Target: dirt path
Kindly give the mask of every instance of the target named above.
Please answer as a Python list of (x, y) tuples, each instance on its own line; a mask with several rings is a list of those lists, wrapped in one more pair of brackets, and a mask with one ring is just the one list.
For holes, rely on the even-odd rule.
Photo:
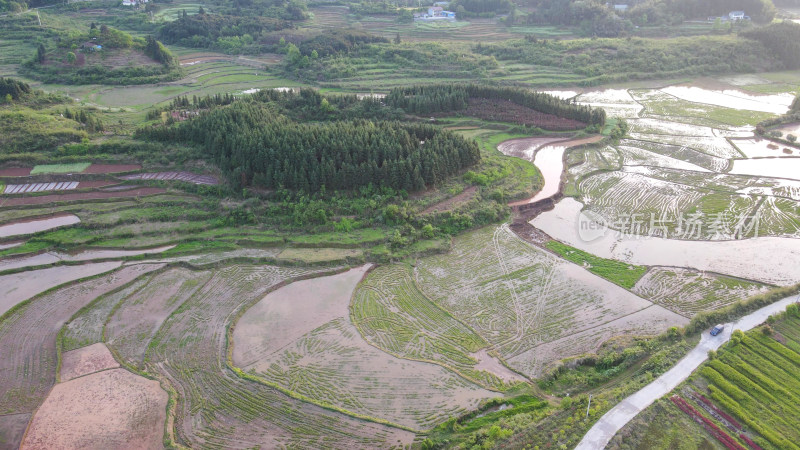
[(791, 303), (797, 300), (798, 296), (791, 296), (755, 311), (732, 323), (727, 323), (723, 332), (715, 337), (704, 331), (700, 343), (672, 368), (657, 379), (640, 390), (625, 399), (609, 411), (594, 424), (577, 446), (575, 450), (597, 450), (605, 448), (612, 437), (637, 415), (658, 399), (670, 392), (682, 382), (707, 359), (708, 351), (715, 350), (730, 339), (733, 329), (739, 329), (746, 332), (762, 323), (771, 315), (782, 311)]
[(427, 208), (421, 213), (423, 215), (432, 213), (445, 211), (450, 209), (454, 206), (465, 203), (473, 198), (477, 191), (477, 186), (472, 186), (467, 188), (462, 192), (454, 196), (432, 205)]

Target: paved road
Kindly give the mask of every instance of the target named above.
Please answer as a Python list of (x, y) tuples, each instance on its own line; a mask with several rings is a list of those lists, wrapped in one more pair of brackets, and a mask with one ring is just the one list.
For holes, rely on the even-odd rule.
[(707, 331), (703, 333), (699, 344), (670, 370), (648, 385), (625, 399), (605, 414), (587, 433), (578, 445), (575, 450), (599, 450), (605, 448), (612, 437), (639, 413), (655, 401), (673, 390), (707, 359), (708, 350), (715, 350), (730, 339), (733, 329), (739, 329), (745, 331), (752, 329), (765, 321), (768, 316), (784, 310), (787, 306), (799, 297), (791, 296), (760, 309), (732, 323), (725, 324), (725, 330), (717, 336), (711, 336)]

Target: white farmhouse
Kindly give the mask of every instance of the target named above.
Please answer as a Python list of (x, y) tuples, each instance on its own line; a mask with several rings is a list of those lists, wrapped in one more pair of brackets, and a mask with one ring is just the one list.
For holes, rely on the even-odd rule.
[(744, 20), (745, 19), (745, 15), (744, 11), (731, 11), (728, 15), (729, 20), (734, 21), (740, 20)]

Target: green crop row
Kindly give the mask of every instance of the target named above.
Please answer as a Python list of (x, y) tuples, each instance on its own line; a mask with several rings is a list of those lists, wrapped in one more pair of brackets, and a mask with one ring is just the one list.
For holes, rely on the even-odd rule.
[(547, 248), (556, 253), (565, 259), (574, 263), (585, 267), (591, 272), (627, 289), (632, 288), (636, 283), (647, 271), (647, 267), (643, 266), (638, 266), (610, 259), (601, 258), (557, 241), (552, 240), (546, 244)]

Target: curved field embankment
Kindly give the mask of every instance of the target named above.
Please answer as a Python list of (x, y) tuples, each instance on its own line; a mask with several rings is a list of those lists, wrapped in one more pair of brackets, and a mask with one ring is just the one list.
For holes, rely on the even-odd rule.
[(50, 289), (77, 279), (94, 276), (120, 267), (121, 262), (105, 262), (103, 263), (93, 263), (70, 266), (62, 266), (21, 272), (0, 276), (0, 316), (20, 303)]
[(639, 295), (679, 314), (689, 317), (703, 311), (715, 310), (740, 300), (770, 290), (769, 286), (755, 282), (681, 268), (653, 267), (637, 282), (632, 291)]
[(416, 282), (427, 296), (477, 332), (514, 369), (530, 377), (537, 377), (551, 364), (564, 358), (594, 351), (605, 339), (622, 334), (654, 335), (669, 327), (687, 323), (687, 319), (639, 297), (599, 277), (576, 265), (562, 260), (523, 241), (504, 227), (487, 227), (455, 238), (450, 254), (427, 257), (419, 261)]
[(314, 269), (240, 265), (217, 270), (208, 282), (171, 314), (150, 342), (145, 359), (146, 370), (166, 380), (177, 391), (178, 401), (175, 428), (180, 441), (191, 447), (216, 447), (235, 448), (296, 446), (301, 447), (384, 447), (412, 441), (413, 434), (399, 429), (357, 419), (292, 398), (254, 379), (246, 373), (231, 370), (228, 364), (228, 326), (239, 311), (262, 299), (267, 293), (291, 280), (320, 273)]
[(163, 272), (148, 276), (146, 285), (125, 297), (107, 318), (104, 329), (105, 340), (127, 363), (135, 367), (142, 368), (147, 348), (152, 338), (156, 334), (166, 318), (186, 301), (212, 277), (212, 271), (197, 271), (181, 268), (173, 268)]
[(0, 207), (10, 207), (32, 205), (56, 204), (77, 201), (132, 197), (139, 197), (159, 194), (167, 192), (165, 189), (152, 187), (134, 187), (133, 189), (122, 191), (112, 190), (65, 194), (57, 194), (27, 197), (0, 198)]
[[(235, 326), (233, 360), (237, 366), (270, 382), (308, 397), (313, 401), (416, 429), (429, 428), (450, 417), (476, 407), (480, 400), (492, 397), (492, 393), (435, 364), (399, 358), (368, 345), (351, 322), (349, 307), (351, 296), (369, 267), (363, 267), (338, 274), (295, 282), (271, 293), (244, 314)], [(419, 342), (424, 344), (426, 336), (419, 335)], [(360, 309), (357, 301), (353, 308)]]
[[(429, 299), (417, 288), (409, 266), (396, 264), (377, 268), (368, 276), (355, 292), (351, 309), (352, 320), (366, 341), (383, 350), (399, 357), (436, 363), (459, 374), (474, 383), (493, 389), (501, 390), (507, 387), (501, 375), (508, 375), (504, 371), (497, 373), (477, 368), (480, 362), (474, 355), (485, 349), (488, 344), (486, 340)], [(512, 378), (510, 382), (518, 381), (522, 377)]]
[(579, 249), (604, 258), (614, 259), (638, 265), (680, 267), (713, 272), (774, 285), (791, 285), (800, 282), (800, 268), (796, 263), (800, 258), (800, 239), (772, 237), (719, 241), (695, 241), (654, 237), (623, 238), (613, 231), (598, 225), (599, 234), (589, 239), (579, 233), (577, 224), (588, 220), (581, 217), (582, 204), (571, 198), (567, 198), (558, 203), (555, 209), (538, 216), (530, 223), (552, 237)]
[(73, 214), (58, 214), (53, 216), (32, 218), (11, 222), (0, 225), (0, 238), (31, 234), (73, 224), (80, 223), (80, 218)]
[(30, 412), (39, 406), (56, 379), (57, 352), (56, 347), (56, 336), (64, 323), (80, 309), (99, 296), (122, 286), (143, 274), (157, 269), (160, 265), (136, 265), (125, 267), (105, 276), (91, 278), (82, 282), (70, 284), (38, 296), (6, 313), (0, 322), (0, 345), (5, 356), (0, 359), (0, 414), (10, 414)]

